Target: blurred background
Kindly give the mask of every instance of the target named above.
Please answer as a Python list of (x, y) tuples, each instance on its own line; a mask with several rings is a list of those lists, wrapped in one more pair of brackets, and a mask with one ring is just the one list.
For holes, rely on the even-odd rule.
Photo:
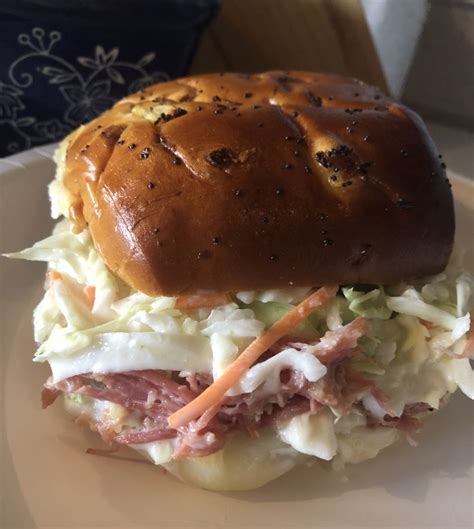
[(227, 70), (253, 72), (271, 69), (300, 69), (342, 73), (375, 84), (417, 110), (427, 122), (451, 169), (467, 176), (474, 166), (474, 0), (94, 0), (0, 0), (0, 156), (61, 139), (70, 130), (101, 113), (118, 98), (156, 82), (188, 74)]

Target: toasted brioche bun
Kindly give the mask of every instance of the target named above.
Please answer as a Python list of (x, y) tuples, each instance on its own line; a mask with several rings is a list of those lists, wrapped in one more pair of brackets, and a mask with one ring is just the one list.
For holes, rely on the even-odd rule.
[(135, 289), (151, 295), (174, 295), (204, 291), (229, 291), (329, 284), (390, 284), (441, 271), (446, 265), (452, 246), (454, 229), (453, 200), (443, 165), (419, 115), (380, 93), (378, 89), (344, 77), (304, 72), (272, 72), (255, 75), (229, 74), (195, 76), (155, 85), (118, 102), (112, 109), (68, 137), (63, 184), (70, 197), (68, 215), (79, 230), (88, 224), (96, 246), (109, 268)]

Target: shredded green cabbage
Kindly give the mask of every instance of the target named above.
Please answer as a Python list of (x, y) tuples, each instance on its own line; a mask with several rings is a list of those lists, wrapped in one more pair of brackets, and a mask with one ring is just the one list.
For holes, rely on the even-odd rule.
[(391, 318), (392, 310), (387, 305), (383, 287), (376, 288), (365, 293), (357, 291), (352, 287), (350, 288), (343, 288), (342, 290), (345, 297), (349, 302), (349, 310), (358, 315), (367, 317), (369, 318), (385, 320)]
[[(268, 328), (294, 308), (294, 305), (281, 303), (272, 301), (272, 302), (255, 301), (250, 304), (245, 306), (253, 311), (256, 319), (264, 323), (266, 329)], [(318, 333), (310, 321), (311, 320), (305, 320), (296, 327), (291, 333), (292, 336), (310, 339), (315, 339), (318, 337)]]

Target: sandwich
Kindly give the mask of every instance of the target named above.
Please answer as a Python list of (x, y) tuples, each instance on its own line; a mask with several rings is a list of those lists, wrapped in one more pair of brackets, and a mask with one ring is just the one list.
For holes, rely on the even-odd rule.
[(473, 282), (454, 246), (454, 212), (452, 192), (443, 163), (419, 115), (374, 88), (355, 79), (325, 74), (277, 71), (250, 75), (233, 73), (200, 75), (157, 84), (120, 100), (113, 108), (63, 139), (56, 153), (57, 173), (49, 188), (52, 217), (59, 220), (51, 236), (10, 257), (48, 262), (45, 294), (34, 311), (34, 336), (38, 346), (33, 361), (48, 362), (52, 372), (41, 393), (44, 408), (61, 396), (67, 410), (97, 433), (111, 448), (128, 446), (184, 481), (212, 490), (243, 490), (259, 487), (301, 464), (327, 460), (336, 471), (371, 458), (400, 439), (413, 444), (426, 418), (445, 405), (457, 388), (474, 399), (474, 377), (470, 363), (474, 342), (471, 320)]

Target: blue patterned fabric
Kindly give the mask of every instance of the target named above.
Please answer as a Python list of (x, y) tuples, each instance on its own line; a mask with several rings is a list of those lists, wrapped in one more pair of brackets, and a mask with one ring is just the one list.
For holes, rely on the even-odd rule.
[(117, 99), (157, 82), (184, 75), (195, 52), (200, 35), (218, 9), (219, 0), (136, 0), (130, 1), (20, 0), (1, 0), (0, 7), (0, 157), (38, 145), (58, 140), (82, 123), (89, 121), (111, 106)]

